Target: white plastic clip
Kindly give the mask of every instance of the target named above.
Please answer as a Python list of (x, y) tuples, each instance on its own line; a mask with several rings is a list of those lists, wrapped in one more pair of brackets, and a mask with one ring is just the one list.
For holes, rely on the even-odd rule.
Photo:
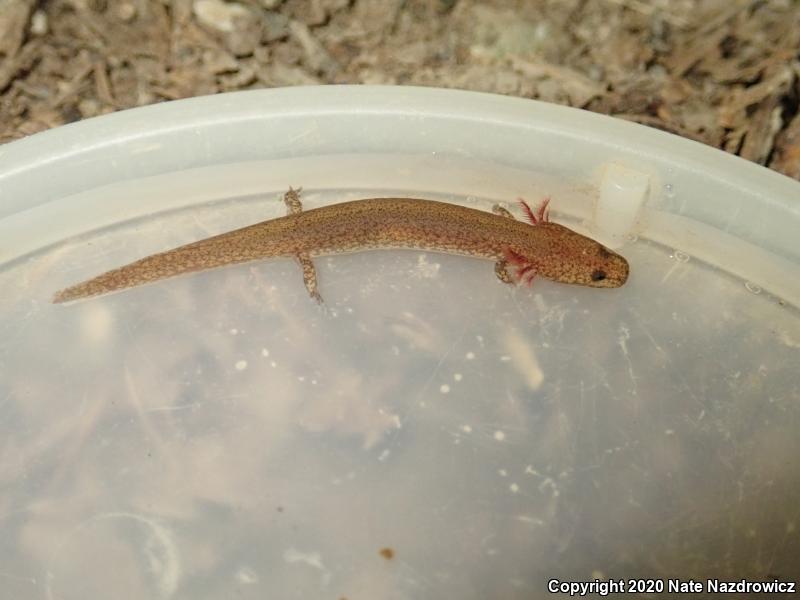
[(611, 163), (605, 167), (599, 189), (599, 197), (595, 207), (593, 223), (593, 233), (598, 234), (610, 247), (618, 247), (624, 242), (625, 236), (631, 233), (641, 208), (647, 198), (650, 182), (650, 176), (646, 173), (617, 164)]

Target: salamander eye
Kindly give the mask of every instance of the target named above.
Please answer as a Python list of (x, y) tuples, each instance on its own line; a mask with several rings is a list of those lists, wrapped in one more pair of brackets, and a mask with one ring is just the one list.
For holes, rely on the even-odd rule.
[(601, 281), (606, 279), (607, 277), (606, 273), (602, 270), (598, 269), (599, 270), (596, 270), (591, 273), (591, 277), (592, 281)]

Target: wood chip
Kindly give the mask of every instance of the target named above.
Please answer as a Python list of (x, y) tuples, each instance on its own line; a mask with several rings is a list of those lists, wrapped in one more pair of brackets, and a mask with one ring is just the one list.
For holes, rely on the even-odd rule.
[(97, 60), (93, 66), (93, 71), (96, 88), (96, 93), (99, 99), (105, 104), (109, 106), (115, 107), (116, 105), (111, 89), (111, 84), (107, 72), (107, 67), (104, 61)]
[(34, 0), (4, 0), (0, 7), (0, 57), (13, 58), (22, 46), (29, 23), (34, 4)]
[(510, 61), (515, 70), (528, 77), (539, 79), (546, 78), (552, 79), (565, 91), (573, 106), (584, 107), (592, 99), (605, 93), (605, 87), (573, 69), (545, 62), (534, 62), (518, 56), (511, 56)]
[(761, 101), (756, 110), (750, 117), (744, 142), (739, 153), (741, 157), (759, 164), (765, 164), (774, 146), (775, 136), (781, 127), (781, 108), (778, 96), (771, 96)]
[(14, 78), (20, 75), (20, 73), (31, 69), (39, 57), (40, 48), (41, 44), (39, 40), (34, 40), (29, 42), (17, 53), (14, 56), (6, 58), (0, 65), (0, 92), (4, 91)]
[(769, 166), (781, 173), (789, 177), (800, 180), (800, 113), (796, 113), (788, 125), (776, 138), (776, 146), (773, 159)]

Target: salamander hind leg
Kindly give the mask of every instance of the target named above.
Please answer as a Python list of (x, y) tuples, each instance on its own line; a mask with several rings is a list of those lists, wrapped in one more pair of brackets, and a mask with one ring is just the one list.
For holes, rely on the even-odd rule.
[[(301, 253), (296, 255), (301, 267), (305, 286), (311, 298), (318, 303), (322, 304), (322, 298), (318, 291), (317, 276), (315, 266), (312, 260), (308, 254)], [(297, 214), (303, 211), (300, 195), (302, 188), (294, 189), (290, 187), (288, 191), (284, 194), (284, 201), (287, 207), (287, 214), (292, 215)]]
[(288, 214), (296, 214), (302, 212), (302, 203), (300, 199), (300, 195), (302, 191), (302, 187), (295, 189), (291, 188), (285, 193), (283, 198), (286, 205)]
[(318, 303), (322, 304), (322, 298), (318, 290), (317, 276), (314, 264), (310, 257), (306, 254), (298, 254), (297, 257), (301, 267), (305, 286), (311, 298), (315, 300)]

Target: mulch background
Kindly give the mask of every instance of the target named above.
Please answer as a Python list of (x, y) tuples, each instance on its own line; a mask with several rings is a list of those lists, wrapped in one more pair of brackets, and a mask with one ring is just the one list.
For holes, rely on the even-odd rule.
[(359, 83), (436, 86), (493, 92), (570, 105), (642, 123), (715, 146), (800, 180), (800, 2), (789, 0), (752, 1), (711, 0), (237, 0), (0, 0), (0, 143), (88, 117), (167, 100), (252, 88), (331, 83)]

